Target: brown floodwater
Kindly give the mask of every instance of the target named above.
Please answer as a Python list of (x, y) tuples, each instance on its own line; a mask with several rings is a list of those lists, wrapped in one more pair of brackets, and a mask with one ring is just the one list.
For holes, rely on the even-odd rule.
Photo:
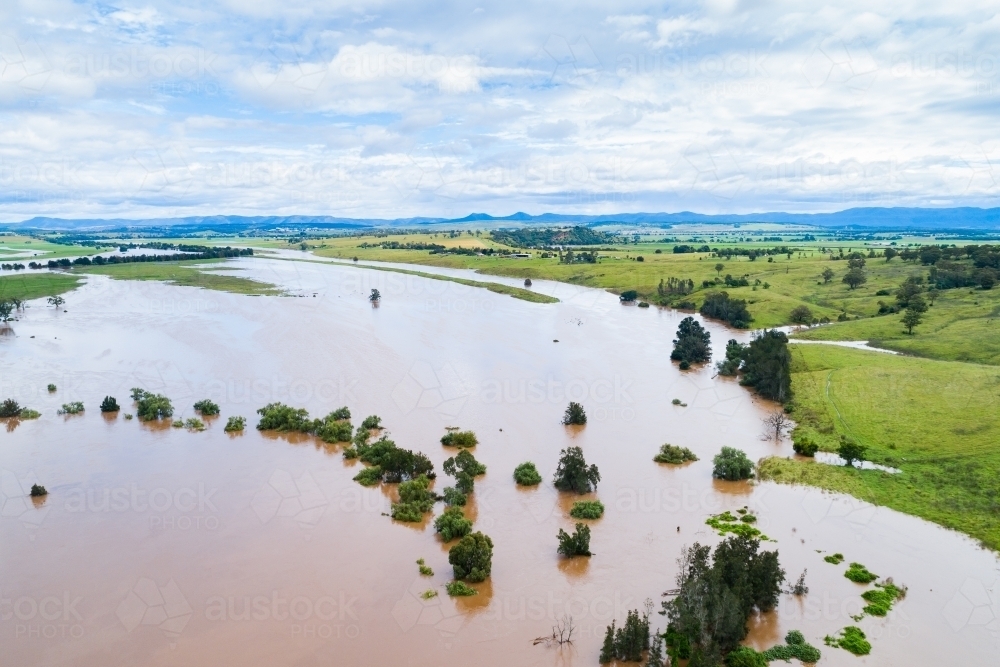
[[(651, 599), (656, 608), (674, 583), (681, 546), (721, 540), (703, 521), (711, 514), (747, 506), (756, 512), (791, 581), (806, 569), (807, 597), (783, 596), (778, 611), (753, 620), (749, 642), (764, 649), (797, 628), (823, 652), (822, 665), (996, 664), (1000, 615), (997, 557), (957, 533), (886, 509), (809, 488), (714, 481), (710, 460), (724, 444), (743, 449), (753, 458), (791, 454), (790, 443), (763, 440), (761, 419), (774, 407), (706, 367), (682, 374), (668, 359), (680, 313), (624, 306), (604, 292), (538, 280), (533, 289), (558, 295), (560, 304), (533, 304), (463, 285), (360, 268), (254, 258), (235, 261), (248, 275), (279, 284), (295, 298), (252, 297), (94, 276), (67, 297), (66, 313), (35, 301), (0, 343), (0, 392), (44, 414), (0, 431), (0, 633), (3, 665), (595, 665), (605, 626)], [(443, 592), (452, 570), (431, 522), (404, 525), (387, 517), (393, 489), (366, 489), (351, 480), (362, 465), (344, 461), (339, 448), (302, 436), (259, 433), (254, 410), (273, 400), (304, 407), (317, 417), (346, 404), (357, 422), (377, 413), (399, 445), (425, 452), (438, 467), (452, 453), (438, 443), (448, 425), (476, 431), (480, 441), (473, 453), (488, 466), (466, 511), (495, 544), (492, 574), (473, 597), (452, 599)], [(556, 554), (558, 528), (572, 529), (571, 498), (550, 485), (561, 448), (578, 444), (602, 475), (595, 495), (607, 508), (603, 518), (591, 522), (593, 558), (566, 560)], [(823, 637), (853, 623), (863, 589), (821, 558), (834, 551), (910, 588), (888, 617), (860, 620), (874, 647), (865, 659), (823, 645)], [(182, 418), (192, 417), (194, 401), (211, 397), (223, 408), (202, 433), (101, 414), (97, 405), (109, 394), (131, 412), (130, 387), (168, 394)], [(664, 442), (691, 448), (701, 460), (675, 468), (651, 461)], [(532, 642), (568, 616), (574, 625), (573, 644), (558, 648)], [(535, 462), (546, 481), (535, 490), (515, 487), (511, 471), (527, 459)], [(590, 420), (583, 428), (565, 428), (559, 421), (569, 399), (583, 402)], [(708, 322), (717, 355), (728, 338), (748, 338)], [(246, 416), (249, 428), (240, 436), (222, 432), (228, 416)], [(60, 404), (80, 400), (87, 408), (83, 415), (56, 416)], [(26, 495), (35, 481), (50, 491), (41, 502)], [(372, 286), (384, 295), (377, 309), (366, 300)], [(435, 570), (432, 577), (418, 575), (418, 557)]]

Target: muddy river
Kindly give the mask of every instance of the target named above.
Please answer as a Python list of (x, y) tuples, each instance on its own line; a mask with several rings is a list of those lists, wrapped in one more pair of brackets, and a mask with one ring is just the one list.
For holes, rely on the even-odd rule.
[[(753, 458), (792, 454), (790, 443), (762, 440), (762, 419), (774, 407), (708, 368), (682, 373), (668, 359), (680, 313), (624, 306), (605, 292), (536, 280), (534, 289), (559, 296), (559, 304), (535, 304), (457, 284), (355, 267), (254, 258), (230, 263), (297, 296), (289, 298), (252, 297), (96, 276), (67, 296), (66, 313), (35, 302), (0, 340), (0, 393), (44, 414), (0, 432), (3, 508), (0, 520), (0, 633), (4, 665), (595, 665), (606, 625), (673, 587), (681, 546), (721, 540), (704, 522), (711, 513), (749, 506), (791, 580), (807, 569), (805, 598), (784, 595), (777, 611), (754, 620), (750, 641), (763, 650), (797, 628), (823, 652), (822, 665), (983, 665), (997, 662), (1000, 604), (997, 557), (960, 535), (912, 517), (808, 488), (712, 481), (710, 460), (724, 444), (743, 449)], [(357, 422), (378, 413), (398, 445), (426, 452), (437, 468), (451, 453), (438, 443), (448, 425), (474, 430), (481, 440), (474, 455), (487, 466), (467, 511), (495, 543), (492, 576), (473, 597), (449, 599), (447, 550), (429, 524), (402, 524), (388, 518), (391, 489), (367, 489), (352, 481), (361, 464), (343, 461), (340, 449), (308, 437), (262, 434), (254, 429), (256, 409), (273, 400), (304, 407), (317, 417), (346, 404)], [(569, 498), (550, 484), (561, 448), (578, 444), (602, 475), (596, 495), (608, 509), (592, 526), (592, 559), (563, 560), (556, 554), (558, 528), (572, 529)], [(834, 551), (910, 588), (888, 617), (860, 620), (874, 647), (865, 659), (823, 645), (823, 637), (854, 623), (864, 589), (822, 558)], [(130, 412), (129, 388), (136, 386), (171, 397), (180, 417), (192, 417), (194, 401), (207, 397), (221, 404), (222, 415), (201, 432), (102, 416), (97, 405), (111, 394)], [(691, 448), (701, 460), (678, 468), (651, 461), (664, 442)], [(572, 644), (557, 649), (531, 642), (568, 616), (576, 627)], [(546, 481), (535, 490), (515, 487), (511, 471), (526, 459), (536, 463)], [(585, 404), (590, 422), (580, 429), (559, 423), (569, 399)], [(737, 333), (708, 322), (717, 355)], [(227, 416), (245, 415), (249, 428), (240, 436), (222, 432)], [(60, 404), (80, 400), (87, 406), (83, 415), (56, 416)], [(42, 503), (26, 497), (35, 481), (50, 491)], [(366, 300), (372, 286), (384, 295), (377, 309)], [(431, 578), (418, 575), (418, 557), (435, 570)]]

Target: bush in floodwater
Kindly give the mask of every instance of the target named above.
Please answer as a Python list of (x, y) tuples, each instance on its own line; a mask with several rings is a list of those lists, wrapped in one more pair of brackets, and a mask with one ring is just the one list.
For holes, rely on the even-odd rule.
[(154, 394), (138, 388), (133, 388), (131, 395), (137, 406), (137, 414), (140, 420), (147, 421), (168, 418), (173, 416), (173, 408), (169, 399), (164, 396), (158, 394)]
[(725, 658), (725, 663), (726, 667), (767, 667), (768, 661), (764, 654), (758, 652), (751, 647), (747, 646), (738, 646), (735, 650), (731, 651)]
[(603, 515), (605, 507), (599, 500), (592, 501), (575, 501), (570, 511), (570, 516), (579, 519), (599, 519)]
[(454, 597), (460, 597), (476, 595), (477, 591), (463, 582), (461, 581), (453, 581), (446, 584), (446, 591), (449, 596)]
[[(313, 430), (317, 437), (324, 441), (329, 443), (342, 442), (350, 442), (352, 439), (353, 429), (349, 419), (349, 411), (345, 406), (329, 414), (321, 420), (316, 420), (313, 425)], [(344, 418), (345, 413), (348, 417)]]
[(457, 456), (446, 459), (442, 466), (445, 473), (455, 477), (457, 490), (466, 495), (474, 492), (474, 478), (486, 473), (486, 466), (478, 462), (468, 450), (464, 449)]
[(28, 420), (40, 418), (41, 413), (35, 410), (26, 407), (22, 408), (19, 414), (20, 419)]
[(54, 384), (50, 383), (47, 386), (47, 391), (50, 393), (56, 392), (58, 387)]
[(184, 427), (193, 430), (197, 431), (201, 431), (205, 430), (205, 425), (200, 419), (196, 418), (187, 418), (183, 423)]
[(378, 429), (381, 429), (381, 418), (376, 415), (370, 415), (364, 419), (361, 425), (361, 428), (367, 431)]
[(844, 561), (844, 556), (840, 553), (837, 553), (823, 557), (825, 562), (837, 565)]
[(542, 478), (533, 462), (526, 462), (517, 466), (514, 471), (513, 476), (516, 484), (523, 486), (534, 486), (541, 483)]
[(595, 489), (600, 479), (600, 474), (596, 465), (587, 465), (581, 447), (570, 447), (562, 451), (555, 475), (554, 482), (555, 487), (562, 491), (573, 491), (579, 494), (588, 493)]
[(44, 486), (36, 484), (33, 484), (30, 491), (30, 497), (42, 497), (47, 495), (48, 493)]
[(614, 620), (607, 630), (599, 659), (601, 663), (606, 663), (616, 659), (620, 661), (640, 662), (642, 652), (650, 648), (649, 617), (647, 612), (640, 618), (638, 610), (632, 610), (627, 613), (626, 623), (616, 630)]
[(779, 660), (787, 662), (794, 658), (805, 664), (812, 664), (818, 662), (822, 656), (820, 651), (806, 642), (802, 632), (795, 630), (787, 632), (785, 639), (785, 645), (777, 645), (765, 651), (761, 654), (767, 663)]
[(304, 409), (296, 409), (275, 401), (256, 411), (261, 417), (256, 429), (261, 430), (269, 430), (303, 432), (308, 432), (312, 431), (313, 423), (309, 418), (308, 411)]
[(814, 457), (816, 452), (818, 451), (818, 445), (808, 438), (804, 436), (794, 440), (793, 445), (793, 450), (798, 454), (809, 457)]
[(565, 425), (584, 425), (587, 423), (587, 419), (585, 411), (582, 405), (576, 402), (570, 402), (564, 414), (562, 422)]
[(363, 469), (352, 479), (364, 486), (373, 486), (379, 483), (382, 479), (382, 469), (378, 466), (371, 466)]
[(464, 448), (473, 447), (478, 444), (478, 440), (474, 432), (470, 431), (449, 431), (446, 435), (441, 438), (441, 444), (445, 446), (450, 446)]
[(471, 531), (473, 524), (470, 520), (465, 517), (460, 507), (454, 506), (450, 506), (445, 509), (444, 513), (436, 518), (434, 524), (436, 532), (440, 533), (444, 541), (447, 542), (468, 535)]
[(423, 515), (431, 511), (437, 498), (433, 492), (429, 490), (430, 480), (425, 476), (420, 476), (415, 479), (400, 483), (398, 490), (400, 501), (392, 504), (391, 515), (393, 519), (409, 522), (418, 522), (423, 520)]
[(215, 416), (220, 413), (220, 409), (219, 405), (208, 399), (204, 399), (195, 403), (193, 407), (204, 416)]
[(78, 414), (84, 411), (84, 406), (82, 402), (70, 402), (62, 405), (61, 409), (56, 412), (59, 414)]
[(383, 437), (373, 443), (355, 446), (359, 459), (364, 462), (380, 468), (383, 481), (394, 483), (415, 479), (420, 476), (425, 476), (429, 479), (434, 479), (435, 475), (432, 462), (423, 454), (397, 447), (393, 441)]
[(906, 591), (905, 587), (901, 588), (895, 586), (890, 579), (885, 582), (875, 584), (876, 588), (863, 593), (862, 597), (868, 604), (863, 608), (863, 612), (869, 615), (883, 617), (887, 615), (896, 601), (905, 597)]
[(480, 532), (476, 532), (465, 536), (449, 550), (449, 562), (453, 567), (455, 578), (473, 583), (483, 581), (490, 576), (493, 550), (493, 542), (489, 537)]
[(466, 506), (468, 498), (466, 494), (453, 487), (445, 487), (443, 494), (444, 503), (450, 506)]
[(657, 463), (680, 464), (690, 461), (698, 461), (697, 457), (690, 449), (674, 446), (668, 443), (661, 446), (659, 453), (653, 459)]
[(582, 523), (576, 523), (574, 533), (570, 534), (560, 528), (557, 537), (559, 544), (557, 551), (558, 553), (567, 557), (584, 556), (588, 557), (592, 555), (589, 548), (591, 533), (589, 526)]
[(422, 558), (415, 561), (418, 565), (420, 575), (425, 576), (433, 576), (433, 569), (426, 565), (424, 559)]
[(242, 432), (245, 428), (245, 418), (241, 416), (230, 416), (224, 428), (224, 432)]
[(713, 458), (713, 477), (731, 481), (748, 479), (753, 476), (753, 464), (742, 450), (729, 447), (723, 447), (720, 453)]
[(855, 626), (847, 626), (841, 631), (840, 635), (835, 637), (827, 635), (823, 641), (829, 646), (843, 648), (858, 656), (870, 654), (871, 644), (867, 641), (865, 633), (859, 628)]
[(5, 399), (0, 405), (0, 418), (11, 418), (20, 416), (22, 408), (16, 400), (12, 399)]
[(852, 561), (844, 575), (848, 579), (857, 583), (867, 584), (875, 581), (878, 577), (876, 574), (872, 573), (863, 565)]
[(100, 405), (100, 410), (102, 413), (117, 412), (121, 409), (115, 398), (111, 396), (106, 396), (102, 401)]
[(838, 451), (839, 456), (844, 460), (847, 466), (853, 466), (856, 460), (859, 464), (865, 460), (865, 456), (866, 448), (863, 446), (841, 435), (841, 442)]

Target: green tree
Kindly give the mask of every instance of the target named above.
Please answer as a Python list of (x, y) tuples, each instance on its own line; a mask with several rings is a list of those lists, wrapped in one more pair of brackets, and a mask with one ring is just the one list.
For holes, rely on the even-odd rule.
[(443, 464), (443, 470), (447, 474), (456, 478), (456, 488), (462, 493), (467, 495), (474, 491), (474, 478), (486, 473), (486, 466), (478, 462), (475, 458), (467, 449), (462, 449), (457, 456), (446, 459)]
[(821, 273), (824, 283), (829, 283), (835, 275), (834, 271), (828, 267)]
[(442, 535), (442, 539), (447, 542), (459, 538), (463, 537), (469, 534), (473, 525), (472, 521), (466, 518), (461, 508), (457, 506), (450, 506), (445, 508), (445, 512), (434, 521), (435, 530)]
[(900, 322), (906, 327), (908, 334), (912, 335), (913, 328), (922, 323), (921, 312), (913, 308), (907, 308)]
[(120, 409), (119, 405), (114, 397), (106, 396), (103, 400), (100, 405), (100, 411), (103, 413), (118, 412)]
[(720, 375), (727, 376), (736, 376), (740, 369), (746, 348), (746, 346), (731, 338), (727, 343), (725, 352), (726, 356), (724, 360), (720, 361), (717, 365), (717, 369)]
[(717, 275), (720, 275), (722, 270), (724, 270), (725, 266), (723, 263), (719, 263), (715, 264), (714, 268), (717, 272)]
[(593, 465), (587, 466), (581, 447), (570, 447), (562, 450), (555, 475), (554, 482), (555, 487), (562, 491), (573, 491), (579, 494), (589, 493), (596, 487), (601, 478), (597, 466)]
[(742, 450), (724, 446), (719, 454), (713, 458), (713, 477), (731, 481), (749, 479), (753, 474), (753, 464)]
[(866, 448), (852, 440), (842, 436), (840, 445), (838, 449), (838, 454), (845, 462), (847, 466), (853, 466), (855, 462), (863, 462), (865, 459)]
[(541, 483), (542, 478), (533, 462), (526, 462), (517, 466), (514, 471), (513, 475), (516, 483), (521, 486), (534, 486)]
[(8, 322), (12, 319), (12, 314), (14, 311), (15, 307), (13, 303), (8, 301), (0, 301), (0, 322)]
[(580, 403), (574, 402), (570, 402), (564, 414), (562, 423), (565, 425), (583, 425), (587, 423), (587, 417), (584, 408)]
[(208, 399), (204, 399), (195, 403), (193, 408), (204, 416), (217, 416), (220, 412), (219, 405)]
[(898, 255), (898, 252), (893, 248), (890, 247), (885, 249), (884, 254), (886, 263), (890, 262), (891, 259)]
[(454, 545), (449, 552), (449, 562), (453, 567), (454, 574), (456, 579), (474, 583), (483, 581), (490, 576), (493, 551), (493, 542), (489, 537), (478, 531), (462, 537), (458, 544)]
[(710, 333), (701, 326), (694, 318), (689, 316), (682, 320), (677, 331), (677, 337), (673, 342), (674, 346), (671, 356), (672, 360), (689, 363), (705, 362), (711, 358)]
[(574, 532), (572, 535), (560, 528), (557, 535), (559, 546), (557, 550), (558, 553), (567, 557), (584, 556), (592, 556), (589, 548), (591, 532), (590, 528), (582, 523), (576, 523)]
[(790, 320), (794, 323), (803, 324), (807, 324), (811, 322), (813, 318), (813, 313), (806, 305), (799, 305), (792, 309), (790, 316)]
[(781, 402), (791, 399), (791, 380), (790, 375), (791, 355), (788, 349), (788, 338), (784, 333), (777, 330), (766, 330), (762, 333), (756, 334), (749, 345), (743, 353), (743, 377), (740, 384), (754, 387), (761, 396)]
[(380, 301), (381, 295), (378, 289), (373, 288), (370, 293), (369, 300), (373, 303)]
[(841, 281), (848, 284), (850, 289), (853, 290), (859, 286), (867, 282), (867, 277), (863, 269), (859, 268), (851, 268), (845, 275)]

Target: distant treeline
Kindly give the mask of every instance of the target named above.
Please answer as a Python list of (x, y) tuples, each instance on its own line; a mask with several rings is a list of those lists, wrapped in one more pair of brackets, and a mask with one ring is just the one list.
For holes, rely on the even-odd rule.
[(32, 262), (28, 265), (30, 269), (55, 268), (64, 268), (72, 266), (109, 265), (143, 262), (164, 262), (188, 260), (217, 259), (246, 256), (253, 256), (253, 248), (210, 248), (202, 246), (180, 246), (178, 247), (203, 248), (202, 252), (185, 252), (166, 255), (143, 255), (125, 256), (114, 255), (107, 257), (97, 256), (93, 258), (87, 257), (79, 257), (72, 261), (67, 258), (56, 260), (48, 260), (47, 264)]
[(615, 243), (615, 235), (580, 226), (566, 228), (559, 228), (537, 229), (524, 228), (515, 230), (498, 230), (491, 232), (492, 239), (509, 246), (530, 248), (547, 247), (558, 245), (591, 245)]
[(769, 248), (711, 247), (707, 245), (696, 246), (683, 244), (673, 247), (673, 254), (702, 253), (712, 253), (719, 257), (723, 257), (728, 259), (734, 256), (747, 256), (751, 261), (761, 256), (786, 254), (786, 255), (799, 251), (795, 248), (787, 246), (777, 246)]
[(373, 243), (364, 242), (356, 246), (360, 248), (379, 248), (397, 250), (419, 250), (442, 251), (446, 249), (444, 245), (432, 243), (414, 242), (383, 241), (385, 242)]

